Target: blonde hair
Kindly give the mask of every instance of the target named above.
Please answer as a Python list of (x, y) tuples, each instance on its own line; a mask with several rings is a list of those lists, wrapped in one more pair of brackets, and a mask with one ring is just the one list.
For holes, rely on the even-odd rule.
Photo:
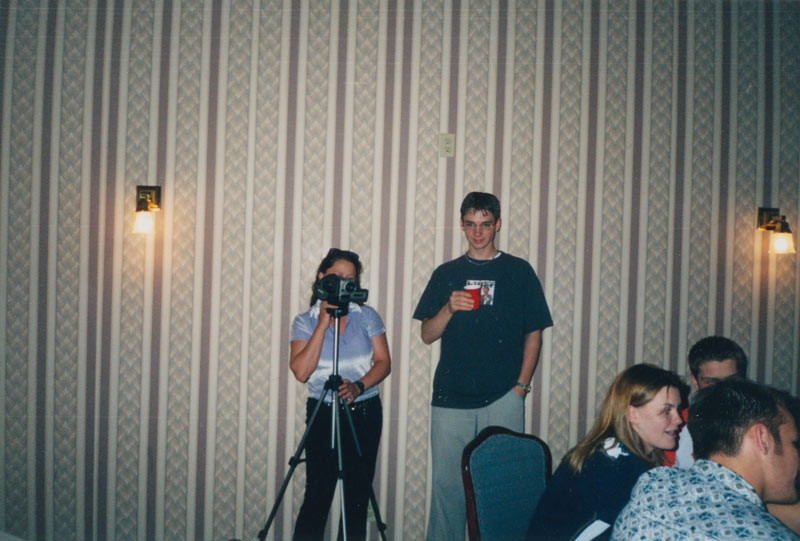
[(578, 474), (589, 456), (599, 449), (607, 438), (614, 438), (626, 446), (628, 450), (640, 458), (650, 467), (660, 465), (664, 458), (663, 450), (655, 449), (650, 453), (645, 452), (645, 446), (628, 419), (627, 410), (629, 406), (640, 407), (650, 402), (663, 387), (674, 387), (680, 391), (682, 399), (685, 395), (686, 386), (675, 373), (650, 364), (635, 364), (619, 374), (611, 385), (603, 403), (600, 413), (594, 424), (583, 440), (568, 452), (563, 459), (573, 474)]

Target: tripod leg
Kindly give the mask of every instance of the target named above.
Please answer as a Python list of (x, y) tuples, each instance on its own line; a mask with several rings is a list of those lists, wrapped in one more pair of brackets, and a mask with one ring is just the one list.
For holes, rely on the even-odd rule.
[(285, 477), (278, 492), (275, 502), (271, 510), (265, 525), (257, 536), (259, 540), (264, 541), (268, 533), (270, 527), (277, 513), (277, 510), (282, 500), (292, 475), (297, 466), (304, 460), (300, 458), (305, 447), (308, 437), (314, 422), (329, 390), (325, 390), (322, 394), (309, 420), (305, 431), (298, 446), (294, 455), (290, 458), (289, 462), (290, 468)]
[[(377, 528), (382, 540), (386, 541), (385, 531), (388, 527), (382, 521), (378, 505), (372, 485), (371, 479), (368, 479), (367, 472), (363, 468), (355, 467), (356, 472), (351, 472), (351, 475), (361, 475), (365, 485), (368, 489), (369, 495), (369, 500), (372, 507)], [(344, 409), (346, 418), (347, 418), (357, 456), (359, 459), (363, 459), (363, 455), (355, 427), (350, 410), (345, 405)], [(355, 466), (360, 466), (360, 463)]]
[[(337, 455), (337, 482), (339, 486), (341, 496), (340, 513), (340, 530), (343, 534), (344, 541), (348, 539), (346, 515), (346, 496), (344, 484), (344, 467), (342, 451), (341, 426), (340, 421), (340, 407), (343, 403), (342, 399), (337, 396), (336, 403), (332, 412), (333, 421), (332, 430), (332, 444), (335, 438), (335, 444)], [(348, 411), (345, 406), (344, 411)]]

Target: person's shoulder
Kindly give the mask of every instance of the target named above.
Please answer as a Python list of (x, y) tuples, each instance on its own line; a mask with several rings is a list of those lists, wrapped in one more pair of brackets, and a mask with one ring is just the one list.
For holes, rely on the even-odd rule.
[(608, 437), (603, 443), (602, 447), (596, 452), (613, 461), (633, 461), (642, 462), (642, 459), (627, 448), (624, 443), (613, 437)]
[(692, 467), (685, 470), (687, 474), (691, 475), (693, 484), (701, 484), (718, 483), (729, 486), (738, 486), (743, 482), (748, 483), (740, 474), (729, 467), (713, 460), (705, 459), (698, 459)]
[(299, 321), (311, 318), (318, 315), (319, 309), (318, 307), (312, 306), (306, 310), (297, 314), (294, 318), (294, 321)]
[(735, 477), (739, 475), (720, 463), (706, 459), (697, 459), (693, 466), (687, 470), (695, 476), (701, 477), (712, 478), (720, 476), (727, 476), (733, 474)]
[(522, 257), (516, 256), (510, 253), (505, 251), (501, 251), (499, 257), (507, 263), (511, 263), (525, 265), (530, 266), (527, 260), (523, 259)]
[(628, 451), (622, 443), (612, 437), (606, 439), (601, 446), (600, 446), (586, 458), (582, 469), (590, 472), (607, 470), (611, 464), (616, 464), (616, 469), (622, 464), (628, 461), (633, 457), (636, 461), (640, 461), (640, 459)]
[(612, 437), (605, 440), (602, 447), (595, 453), (601, 456), (605, 463), (611, 465), (611, 470), (615, 472), (615, 475), (622, 475), (626, 477), (636, 479), (640, 475), (649, 469), (648, 464), (641, 458), (630, 450), (621, 442)]
[(500, 258), (503, 264), (518, 270), (526, 272), (534, 273), (533, 267), (527, 260), (517, 256), (511, 254), (507, 252), (502, 252)]
[(372, 329), (376, 331), (385, 332), (385, 325), (382, 318), (376, 309), (371, 306), (365, 304), (358, 307), (362, 320)]
[(313, 328), (316, 324), (315, 321), (318, 316), (319, 308), (312, 307), (307, 310), (298, 314), (293, 318), (292, 325), (292, 337), (296, 338), (310, 334)]
[(643, 476), (647, 476), (648, 478), (662, 480), (671, 480), (687, 476), (688, 470), (667, 466), (658, 466), (648, 470)]
[(695, 484), (693, 477), (689, 470), (672, 466), (657, 466), (643, 472), (639, 477), (634, 490), (634, 495), (640, 493), (644, 494), (659, 493), (665, 496), (670, 495), (674, 495), (682, 491)]
[(441, 263), (436, 269), (436, 271), (441, 270), (445, 270), (458, 267), (463, 266), (467, 264), (467, 260), (464, 254), (448, 261)]
[(462, 255), (451, 260), (439, 264), (434, 270), (431, 276), (432, 279), (436, 278), (445, 279), (455, 273), (462, 271), (466, 266), (468, 264), (464, 255)]
[(624, 452), (623, 448), (615, 444), (612, 448), (601, 446), (586, 458), (579, 474), (575, 477), (574, 482), (583, 486), (593, 488), (603, 487), (611, 493), (616, 493), (620, 491), (629, 491), (635, 482), (647, 467), (638, 456)]
[(358, 310), (362, 312), (363, 316), (366, 318), (376, 318), (380, 319), (380, 315), (374, 308), (366, 304), (358, 305)]

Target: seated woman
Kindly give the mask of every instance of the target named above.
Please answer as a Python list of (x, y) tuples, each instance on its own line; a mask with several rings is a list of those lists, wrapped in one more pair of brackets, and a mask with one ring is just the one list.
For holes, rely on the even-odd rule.
[(686, 386), (676, 374), (650, 364), (638, 364), (628, 368), (618, 375), (609, 390), (597, 419), (586, 437), (566, 454), (553, 476), (538, 505), (530, 524), (527, 537), (531, 540), (585, 540), (608, 537), (615, 519), (629, 499), (634, 484), (643, 472), (663, 463), (663, 451), (675, 447), (678, 430), (682, 423), (678, 411), (686, 392)]

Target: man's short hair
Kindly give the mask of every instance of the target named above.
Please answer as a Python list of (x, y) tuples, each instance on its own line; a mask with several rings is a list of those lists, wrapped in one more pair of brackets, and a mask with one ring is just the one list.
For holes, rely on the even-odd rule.
[(793, 417), (797, 427), (800, 432), (800, 397), (793, 396), (788, 393), (780, 392), (785, 395), (785, 397), (783, 405), (789, 412)]
[(740, 346), (734, 341), (728, 338), (720, 336), (708, 336), (697, 341), (691, 348), (688, 355), (688, 362), (691, 373), (695, 378), (699, 377), (700, 368), (704, 363), (714, 361), (720, 362), (730, 359), (735, 361), (738, 376), (742, 378), (746, 377), (748, 360), (744, 352)]
[(716, 454), (735, 456), (739, 453), (744, 435), (750, 427), (756, 424), (764, 424), (768, 429), (779, 446), (780, 442), (779, 426), (787, 420), (779, 408), (785, 403), (782, 393), (769, 387), (746, 380), (729, 378), (697, 392), (689, 410), (688, 427), (692, 440), (695, 459), (707, 459)]
[(469, 192), (462, 202), (460, 210), (461, 220), (469, 211), (482, 211), (491, 214), (495, 220), (500, 220), (500, 203), (496, 196), (490, 193), (480, 192)]

